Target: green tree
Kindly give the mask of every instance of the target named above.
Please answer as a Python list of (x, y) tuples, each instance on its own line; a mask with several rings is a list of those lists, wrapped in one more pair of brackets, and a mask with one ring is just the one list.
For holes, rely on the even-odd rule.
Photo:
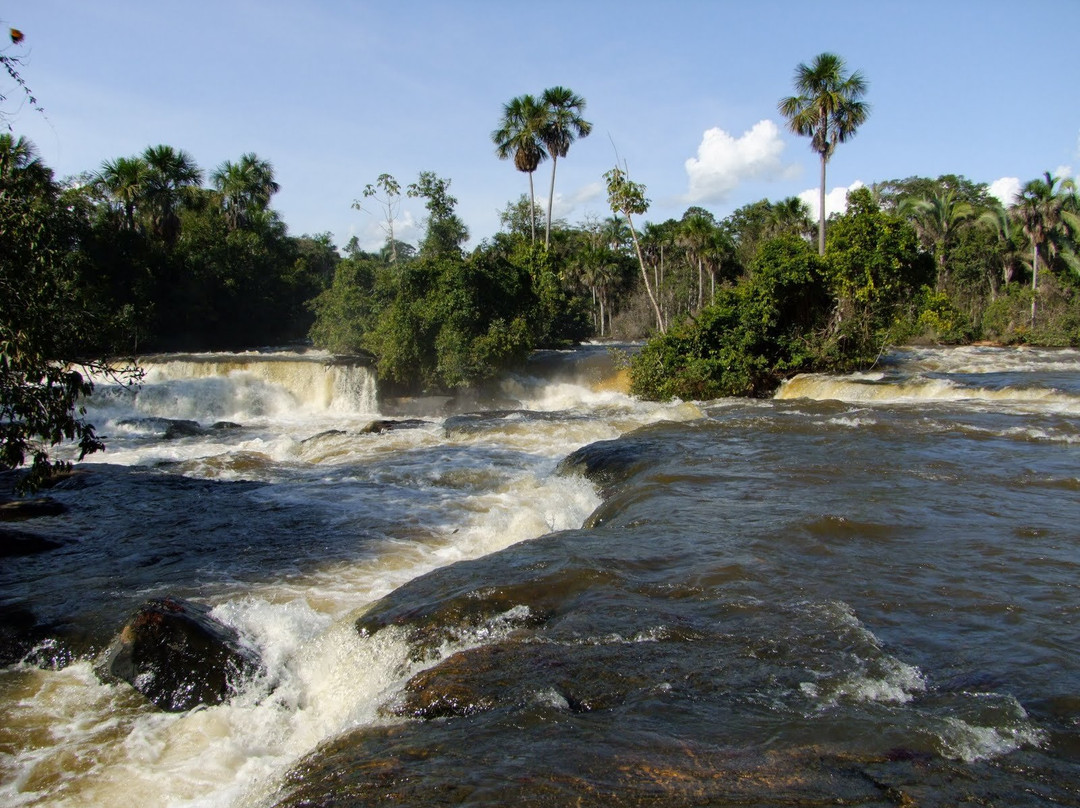
[(578, 138), (588, 137), (593, 125), (582, 117), (586, 104), (585, 99), (565, 87), (557, 86), (545, 90), (541, 98), (541, 103), (546, 109), (547, 114), (539, 132), (539, 137), (552, 161), (552, 169), (547, 212), (547, 222), (545, 236), (545, 248), (549, 248), (552, 222), (552, 213), (557, 163), (559, 159), (567, 156), (570, 145)]
[(811, 137), (811, 147), (820, 157), (819, 216), (818, 246), (820, 255), (825, 253), (825, 224), (826, 164), (832, 156), (838, 143), (845, 142), (854, 136), (859, 126), (865, 122), (870, 110), (869, 105), (861, 100), (869, 86), (859, 70), (848, 75), (844, 60), (833, 53), (822, 53), (809, 65), (800, 62), (796, 69), (794, 79), (796, 95), (782, 99), (778, 106), (780, 112), (788, 121), (789, 127), (795, 134)]
[(132, 232), (136, 229), (138, 208), (142, 201), (147, 182), (148, 166), (145, 160), (140, 157), (121, 157), (103, 162), (97, 176), (96, 181), (121, 215), (124, 226)]
[(642, 215), (648, 210), (649, 201), (645, 196), (645, 186), (630, 180), (627, 172), (617, 166), (604, 174), (607, 185), (609, 207), (616, 214), (622, 214), (626, 220), (636, 252), (646, 292), (656, 317), (658, 330), (662, 333), (666, 331), (661, 311), (649, 280), (644, 258), (633, 222), (632, 215)]
[(977, 213), (970, 203), (958, 200), (953, 190), (945, 190), (930, 197), (916, 200), (907, 200), (900, 207), (900, 213), (908, 216), (922, 241), (933, 253), (937, 270), (936, 290), (940, 292), (946, 289), (949, 283), (947, 254), (961, 228), (971, 223)]
[(261, 212), (267, 210), (272, 196), (281, 189), (274, 177), (274, 171), (270, 162), (259, 158), (253, 153), (246, 153), (235, 163), (228, 161), (223, 163), (211, 174), (211, 183), (221, 196), (221, 207), (230, 229), (234, 230), (247, 224)]
[(170, 247), (175, 244), (180, 232), (180, 221), (178, 210), (190, 197), (191, 190), (198, 187), (202, 180), (202, 173), (192, 157), (185, 150), (178, 150), (166, 144), (146, 148), (142, 157), (148, 167), (142, 195), (149, 221), (150, 230)]
[(912, 226), (902, 216), (882, 211), (867, 188), (860, 188), (848, 194), (848, 212), (834, 220), (830, 228), (827, 255), (831, 272), (831, 285), (836, 305), (830, 333), (834, 367), (841, 369), (858, 367), (872, 362), (893, 337), (898, 324), (921, 287), (933, 278), (933, 265), (928, 255), (920, 251), (917, 236)]
[(1031, 328), (1035, 326), (1037, 306), (1040, 254), (1046, 264), (1052, 266), (1064, 246), (1064, 253), (1070, 259), (1068, 244), (1068, 229), (1076, 230), (1080, 224), (1075, 214), (1067, 209), (1067, 193), (1075, 189), (1075, 185), (1071, 179), (1062, 180), (1045, 171), (1043, 178), (1030, 181), (1023, 186), (1013, 210), (1031, 242), (1032, 287), (1031, 316)]
[[(539, 165), (548, 155), (543, 144), (542, 135), (548, 125), (548, 107), (532, 95), (526, 94), (515, 98), (505, 104), (500, 125), (491, 135), (499, 159), (512, 159), (517, 170), (529, 175), (530, 202), (535, 206), (533, 174)], [(535, 225), (531, 232), (531, 239), (535, 244)]]
[(407, 193), (408, 197), (424, 199), (427, 212), (426, 231), (421, 247), (421, 254), (431, 256), (460, 256), (463, 243), (468, 239), (468, 230), (455, 211), (457, 199), (449, 194), (451, 180), (442, 178), (430, 171), (421, 171), (417, 181), (408, 186)]
[(89, 284), (80, 275), (81, 266), (79, 209), (61, 198), (60, 189), (28, 140), (0, 134), (0, 298), (3, 302), (3, 315), (0, 319), (0, 469), (14, 469), (30, 462), (30, 473), (21, 480), (22, 489), (34, 489), (65, 464), (49, 456), (56, 444), (74, 442), (80, 459), (104, 447), (88, 420), (81, 402), (93, 389), (92, 373), (111, 373), (125, 377), (135, 374), (134, 367), (116, 366), (89, 358), (97, 351), (109, 348), (103, 340), (109, 325), (88, 295)]

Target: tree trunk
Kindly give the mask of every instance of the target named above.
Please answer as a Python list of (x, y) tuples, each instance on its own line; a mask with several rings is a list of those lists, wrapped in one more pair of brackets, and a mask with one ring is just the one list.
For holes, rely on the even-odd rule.
[(658, 328), (661, 334), (666, 334), (662, 315), (658, 303), (651, 286), (639, 242), (629, 213), (625, 213), (631, 231), (632, 239), (634, 244), (647, 294), (656, 315), (658, 324)]
[(818, 237), (819, 255), (825, 255), (825, 222), (826, 218), (825, 205), (826, 192), (825, 188), (826, 178), (826, 165), (827, 159), (824, 153), (821, 154), (820, 177), (819, 200), (819, 218)]
[(552, 170), (548, 204), (547, 211), (547, 217), (545, 239), (545, 250), (549, 249), (552, 217), (553, 198), (555, 185), (555, 181), (557, 162), (557, 155), (552, 152)]
[(533, 177), (533, 173), (531, 170), (529, 173), (530, 195), (530, 208), (529, 212), (531, 235), (531, 242), (534, 246), (536, 239), (535, 228), (535, 201)]
[(1030, 325), (1034, 330), (1036, 317), (1036, 308), (1038, 269), (1038, 245), (1033, 238), (1032, 287), (1031, 321)]

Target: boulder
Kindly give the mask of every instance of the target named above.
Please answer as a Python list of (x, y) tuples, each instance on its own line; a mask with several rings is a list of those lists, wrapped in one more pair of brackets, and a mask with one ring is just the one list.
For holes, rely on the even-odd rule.
[(261, 667), (258, 655), (242, 643), (236, 631), (213, 617), (209, 607), (179, 598), (169, 596), (145, 602), (114, 641), (96, 670), (105, 681), (126, 681), (161, 709), (170, 712), (182, 712), (198, 706), (220, 704), (233, 695), (242, 681), (255, 675)]

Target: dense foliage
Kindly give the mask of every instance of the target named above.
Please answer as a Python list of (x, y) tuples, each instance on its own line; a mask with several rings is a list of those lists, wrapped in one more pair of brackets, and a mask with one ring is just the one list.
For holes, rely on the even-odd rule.
[[(78, 410), (94, 370), (109, 372), (125, 366), (101, 358), (161, 350), (231, 349), (309, 341), (334, 353), (367, 354), (376, 362), (385, 392), (450, 392), (484, 382), (538, 347), (561, 347), (589, 338), (648, 341), (631, 366), (632, 391), (645, 397), (709, 398), (726, 395), (766, 395), (794, 372), (864, 368), (891, 343), (988, 341), (1080, 346), (1079, 260), (1080, 210), (1073, 181), (1048, 174), (1027, 183), (1011, 204), (1001, 205), (984, 185), (956, 175), (888, 180), (850, 194), (846, 211), (814, 225), (808, 207), (797, 198), (749, 203), (721, 219), (699, 206), (664, 222), (641, 221), (649, 207), (646, 188), (619, 166), (604, 174), (611, 217), (572, 224), (552, 218), (556, 165), (593, 126), (583, 118), (585, 100), (563, 87), (509, 101), (492, 135), (496, 153), (529, 175), (529, 195), (510, 202), (500, 216), (504, 230), (467, 251), (468, 228), (457, 213), (450, 180), (425, 170), (408, 186), (382, 173), (352, 206), (365, 213), (381, 207), (387, 243), (376, 252), (364, 252), (355, 238), (340, 251), (328, 234), (292, 236), (271, 203), (279, 188), (271, 163), (250, 152), (207, 173), (184, 150), (161, 144), (104, 162), (97, 170), (58, 183), (27, 141), (10, 134), (0, 137), (0, 391), (1, 467), (16, 467), (32, 459), (38, 480), (49, 470), (48, 448), (63, 439), (90, 453), (101, 444)], [(808, 136), (824, 170), (837, 145), (852, 136), (867, 115), (865, 79), (828, 53), (796, 70), (796, 94), (780, 103), (793, 131)], [(427, 214), (422, 238), (414, 245), (398, 240), (397, 218), (404, 198), (421, 199)], [(548, 157), (553, 169), (546, 208), (536, 202), (532, 173)]]

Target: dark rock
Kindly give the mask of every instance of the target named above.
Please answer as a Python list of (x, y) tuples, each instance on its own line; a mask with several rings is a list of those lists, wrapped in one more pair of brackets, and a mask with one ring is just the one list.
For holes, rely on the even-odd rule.
[(219, 421), (214, 423), (211, 427), (212, 430), (231, 430), (242, 429), (242, 425), (228, 421)]
[(241, 681), (254, 675), (261, 666), (256, 653), (242, 644), (237, 633), (211, 616), (209, 607), (179, 598), (167, 597), (147, 601), (114, 641), (96, 671), (105, 681), (126, 681), (164, 711), (177, 712), (188, 710), (200, 705), (220, 704), (234, 694)]
[(46, 497), (16, 500), (0, 503), (0, 521), (16, 521), (47, 516), (55, 516), (65, 513), (67, 509), (65, 505), (53, 499)]
[(396, 420), (380, 419), (372, 422), (360, 430), (360, 434), (378, 434), (383, 432), (401, 429), (417, 428), (426, 425), (428, 422), (422, 419), (404, 419)]
[(59, 548), (63, 543), (28, 532), (5, 529), (0, 529), (0, 558), (27, 555), (38, 553)]
[(197, 422), (189, 420), (170, 420), (163, 436), (164, 440), (171, 440), (180, 438), (197, 436), (204, 434), (204, 430)]
[(630, 435), (618, 439), (598, 442), (583, 447), (571, 453), (559, 465), (558, 474), (580, 474), (603, 489), (605, 496), (609, 495), (615, 488), (631, 479), (635, 474), (650, 467), (661, 454), (660, 447), (653, 440)]

